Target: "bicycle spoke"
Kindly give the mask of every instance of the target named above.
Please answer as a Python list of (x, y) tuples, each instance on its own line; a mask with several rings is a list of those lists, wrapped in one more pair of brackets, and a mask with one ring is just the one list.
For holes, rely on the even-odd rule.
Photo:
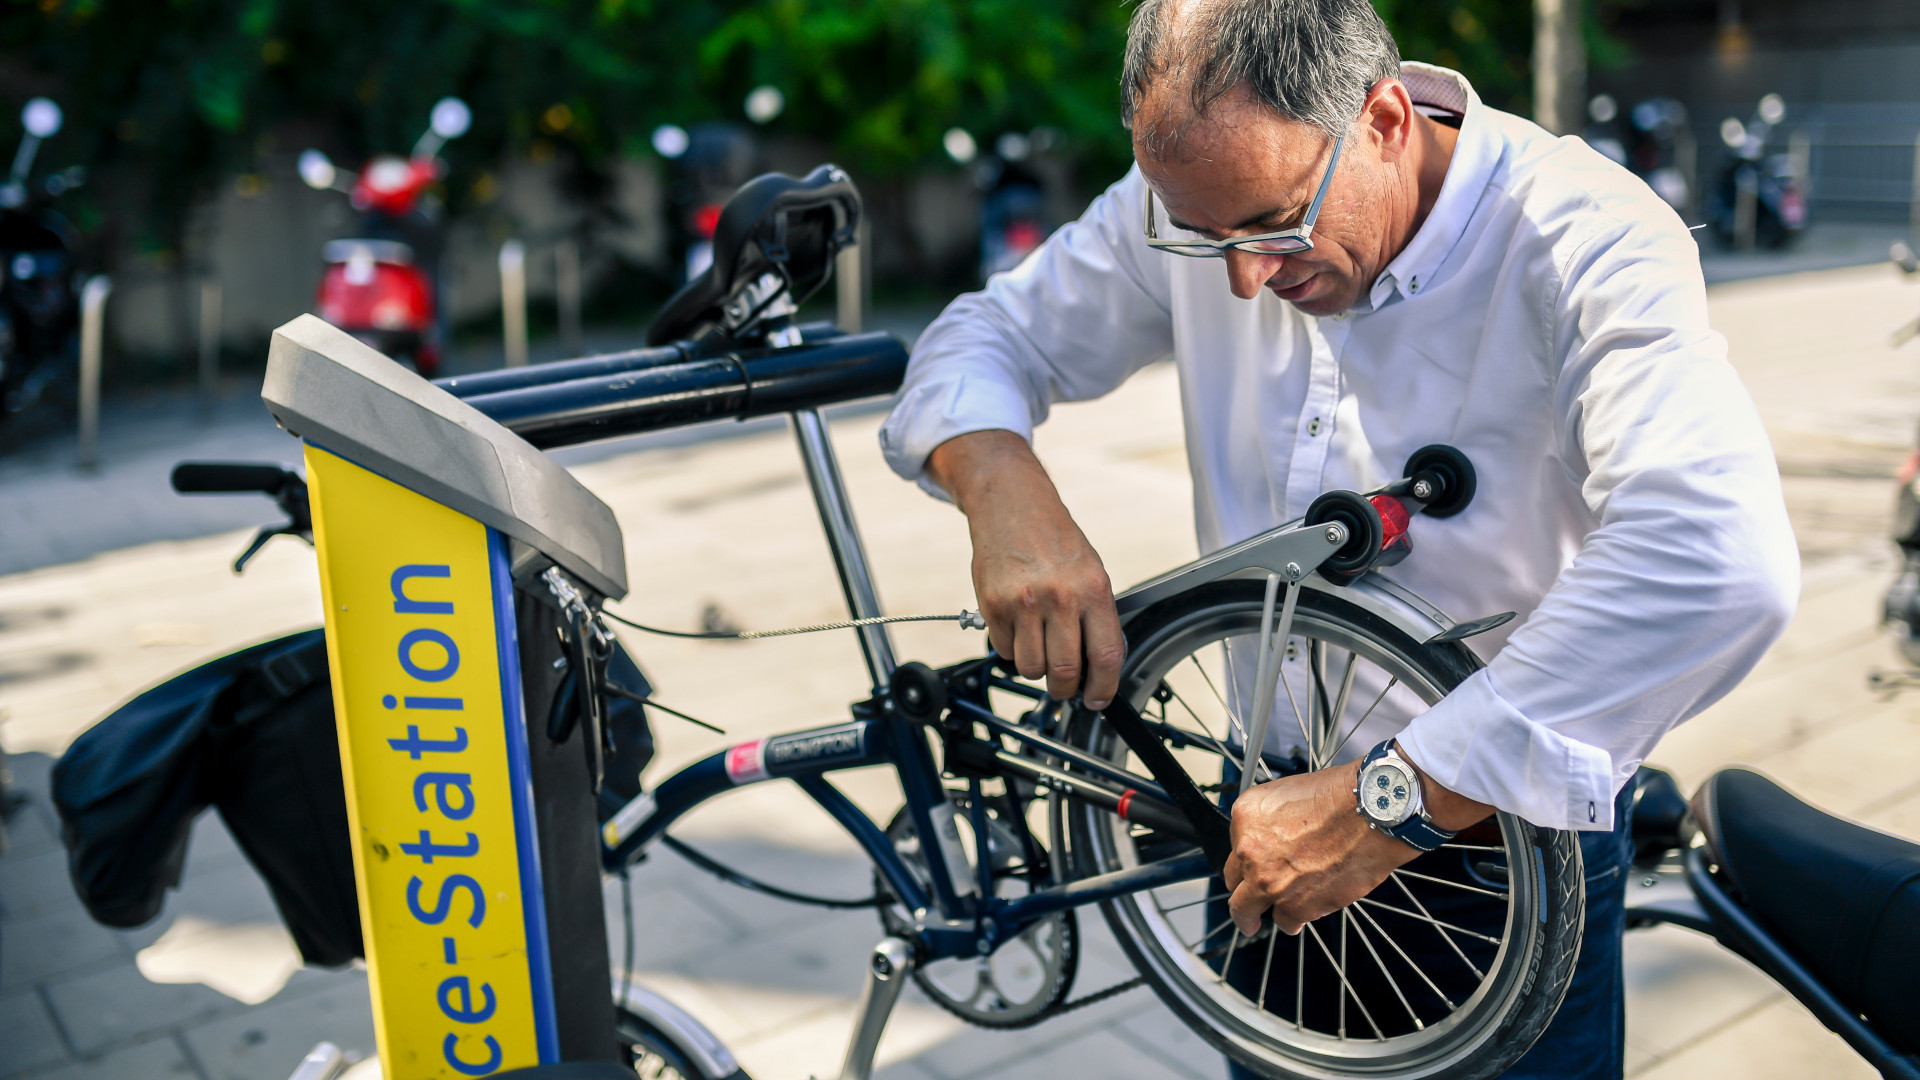
[[(1229, 762), (1235, 759), (1221, 742), (1214, 736), (1206, 723), (1186, 701), (1182, 695), (1169, 684), (1163, 682), (1172, 698), (1180, 704), (1194, 721), (1209, 743)], [(1255, 758), (1260, 770), (1269, 781), (1273, 778), (1272, 769), (1261, 759)]]
[(1168, 907), (1159, 905), (1158, 897), (1154, 898), (1156, 906), (1162, 914), (1167, 914), (1204, 903), (1216, 900), (1223, 900), (1228, 898), (1229, 894), (1213, 894), (1194, 900), (1184, 902)]
[[(1346, 933), (1348, 922), (1345, 911), (1341, 910), (1341, 930), (1338, 971), (1343, 986), (1347, 986), (1346, 971)], [(1343, 1040), (1347, 1039), (1346, 995), (1342, 994), (1338, 1000), (1338, 1021), (1337, 1028), (1339, 1037)]]
[[(1435, 925), (1438, 930), (1442, 925), (1439, 920), (1433, 918), (1424, 905), (1404, 882), (1396, 879), (1395, 883), (1425, 919)], [(1444, 929), (1439, 929), (1440, 935), (1474, 974), (1478, 978), (1484, 978), (1478, 967), (1471, 962)]]
[[(1344, 717), (1354, 683), (1360, 659), (1356, 652), (1349, 651), (1349, 657), (1335, 701), (1332, 712), (1326, 723), (1326, 734), (1329, 739), (1339, 729), (1341, 718)], [(1327, 766), (1334, 750), (1329, 750), (1324, 753), (1316, 754), (1312, 767), (1317, 770)]]
[(1510, 894), (1465, 884), (1401, 869), (1396, 869), (1390, 872), (1396, 876), (1401, 876), (1448, 886), (1469, 892), (1510, 901)]
[[(1370, 1025), (1374, 1029), (1377, 1040), (1384, 1041), (1384, 1036), (1373, 1020), (1364, 1003), (1353, 990), (1346, 977), (1344, 966), (1336, 963), (1332, 954), (1312, 923), (1305, 924), (1305, 932), (1312, 934), (1314, 941), (1330, 963), (1334, 965), (1338, 976), (1346, 993), (1351, 995)], [(1339, 1035), (1342, 1040), (1346, 1038), (1343, 1022)], [(1344, 1016), (1345, 994), (1341, 998)]]
[(1366, 909), (1356, 904), (1352, 908), (1360, 917), (1366, 919), (1389, 945), (1420, 977), (1450, 1011), (1457, 1008), (1450, 998), (1434, 983), (1421, 966), (1412, 959), (1397, 942)]
[(1328, 760), (1338, 753), (1370, 716), (1393, 688), (1399, 681), (1398, 676), (1394, 676), (1362, 715), (1326, 755)]
[(1228, 948), (1226, 955), (1216, 979), (1217, 983), (1224, 982), (1230, 969), (1234, 953), (1243, 936), (1236, 925), (1235, 931)]
[(1268, 946), (1260, 979), (1260, 987), (1256, 1007), (1257, 1011), (1264, 1011), (1264, 1004), (1267, 992), (1275, 949), (1280, 934), (1268, 932)]
[(1295, 935), (1298, 943), (1296, 968), (1295, 1031), (1303, 1031), (1303, 1013), (1304, 969), (1306, 934)]
[[(1197, 654), (1190, 654), (1187, 658), (1194, 666), (1222, 708), (1230, 733), (1238, 734), (1244, 746), (1246, 736), (1244, 725), (1239, 722), (1235, 711), (1227, 702), (1206, 672), (1205, 667), (1199, 661)], [(1227, 663), (1231, 666), (1231, 642), (1221, 642), (1223, 653), (1227, 654)]]
[[(1357, 901), (1415, 920), (1427, 922), (1442, 932), (1442, 937), (1446, 936), (1445, 931), (1452, 931), (1496, 945), (1500, 944), (1500, 939), (1437, 919), (1428, 914), (1416, 913), (1366, 896)], [(1473, 967), (1477, 976), (1484, 977), (1464, 954), (1460, 953), (1461, 958), (1469, 967)], [(1458, 946), (1448, 937), (1449, 944), (1459, 953)]]
[(1226, 927), (1234, 923), (1230, 916), (1207, 931), (1193, 942), (1187, 944), (1186, 947), (1191, 951), (1197, 951), (1202, 944)]
[[(1417, 1030), (1424, 1030), (1424, 1023), (1409, 1003), (1397, 980), (1393, 977), (1365, 932), (1364, 928), (1357, 919), (1353, 921), (1355, 932), (1409, 1015)], [(1347, 911), (1343, 910), (1342, 915), (1346, 917)]]

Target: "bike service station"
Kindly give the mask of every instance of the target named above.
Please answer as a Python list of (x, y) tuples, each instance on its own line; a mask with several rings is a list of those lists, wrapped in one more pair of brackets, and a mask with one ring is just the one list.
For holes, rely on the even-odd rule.
[[(1512, 619), (1505, 611), (1456, 620), (1380, 573), (1409, 555), (1419, 519), (1467, 512), (1477, 487), (1472, 462), (1449, 446), (1422, 447), (1378, 490), (1324, 492), (1303, 516), (1119, 593), (1127, 650), (1118, 697), (1100, 713), (1053, 698), (992, 654), (938, 669), (897, 659), (887, 622), (942, 618), (981, 629), (979, 616), (885, 616), (820, 409), (897, 390), (908, 358), (897, 338), (795, 319), (856, 236), (860, 199), (843, 172), (825, 165), (805, 178), (767, 175), (742, 187), (717, 222), (714, 264), (669, 301), (638, 350), (429, 381), (339, 327), (305, 315), (275, 331), (262, 397), (277, 422), (304, 443), (305, 478), (243, 466), (182, 466), (177, 488), (272, 492), (293, 520), (272, 534), (311, 534), (317, 553), (357, 911), (382, 1075), (392, 1078), (744, 1077), (732, 1054), (692, 1016), (614, 967), (601, 888), (661, 843), (728, 880), (799, 900), (689, 850), (666, 830), (702, 802), (746, 784), (789, 780), (825, 811), (873, 862), (876, 908), (880, 923), (839, 1080), (867, 1080), (888, 1018), (909, 980), (940, 1008), (987, 1029), (1025, 1028), (1142, 984), (1208, 1045), (1264, 1076), (1496, 1077), (1527, 1051), (1558, 1009), (1576, 962), (1586, 906), (1575, 838), (1502, 813), (1437, 842), (1362, 900), (1293, 934), (1234, 927), (1219, 880), (1230, 850), (1228, 808), (1252, 784), (1341, 762), (1440, 699), (1481, 665), (1465, 642)], [(716, 638), (849, 629), (858, 638), (869, 679), (839, 724), (738, 742), (641, 790), (634, 747), (651, 744), (642, 707), (669, 712), (604, 623), (631, 586), (615, 513), (544, 451), (695, 422), (787, 415), (851, 618), (841, 623)], [(1745, 833), (1736, 814), (1704, 821), (1708, 843), (1694, 846), (1679, 793), (1648, 787), (1645, 846), (1660, 869), (1630, 902), (1630, 924), (1676, 923), (1714, 936), (1755, 961), (1887, 1075), (1917, 1076), (1879, 1027), (1834, 995), (1723, 886)], [(1082, 909), (1098, 906), (1139, 977), (1074, 998)], [(833, 771), (888, 767), (905, 803), (891, 821), (874, 821), (829, 779)], [(347, 1063), (326, 1043), (301, 1064), (297, 1080), (330, 1080)], [(1731, 780), (1724, 800), (1767, 799)]]

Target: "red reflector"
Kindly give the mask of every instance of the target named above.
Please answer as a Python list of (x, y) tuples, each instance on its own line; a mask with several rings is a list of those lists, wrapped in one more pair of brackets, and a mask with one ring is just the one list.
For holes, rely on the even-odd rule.
[(693, 218), (695, 234), (702, 239), (711, 239), (716, 231), (722, 208), (720, 205), (710, 204), (699, 207), (694, 213)]
[(1116, 815), (1126, 820), (1131, 801), (1137, 793), (1135, 789), (1127, 789), (1120, 798), (1116, 807)]
[(1390, 495), (1382, 494), (1372, 496), (1370, 501), (1380, 515), (1383, 527), (1382, 551), (1393, 547), (1395, 543), (1406, 535), (1410, 522), (1410, 514), (1400, 499)]

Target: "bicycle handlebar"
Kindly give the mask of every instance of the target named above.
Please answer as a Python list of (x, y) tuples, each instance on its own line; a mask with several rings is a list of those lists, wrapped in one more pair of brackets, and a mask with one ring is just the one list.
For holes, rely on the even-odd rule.
[(275, 495), (285, 486), (289, 473), (279, 465), (248, 463), (205, 462), (183, 462), (176, 465), (171, 475), (171, 486), (179, 493), (257, 493)]
[(908, 356), (905, 346), (889, 333), (832, 336), (797, 346), (728, 351), (687, 357), (678, 345), (442, 381), (440, 385), (540, 449), (546, 449), (721, 419), (746, 419), (893, 393), (903, 380)]

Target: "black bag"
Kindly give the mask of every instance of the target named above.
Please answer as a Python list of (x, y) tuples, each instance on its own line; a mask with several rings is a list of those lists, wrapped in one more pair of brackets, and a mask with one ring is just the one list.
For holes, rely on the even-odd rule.
[(240, 847), (262, 876), (306, 961), (338, 966), (363, 953), (323, 631), (312, 630), (243, 650), (200, 666), (143, 693), (84, 733), (53, 768), (53, 792), (76, 892), (95, 919), (110, 926), (137, 927), (159, 915), (167, 888), (177, 887), (193, 822), (207, 806), (216, 804)]
[[(216, 806), (237, 843), (264, 880), (306, 963), (336, 967), (364, 954), (335, 718), (323, 630), (312, 630), (221, 657), (146, 691), (84, 733), (53, 768), (53, 793), (76, 891), (96, 921), (119, 927), (140, 926), (160, 914), (166, 890), (178, 885), (193, 821), (209, 805)], [(645, 710), (636, 700), (614, 696), (607, 702), (608, 774), (599, 812), (602, 820), (639, 793), (639, 776), (655, 749)], [(616, 644), (607, 679), (644, 698), (651, 689), (634, 661)], [(529, 737), (545, 729), (543, 717)]]

